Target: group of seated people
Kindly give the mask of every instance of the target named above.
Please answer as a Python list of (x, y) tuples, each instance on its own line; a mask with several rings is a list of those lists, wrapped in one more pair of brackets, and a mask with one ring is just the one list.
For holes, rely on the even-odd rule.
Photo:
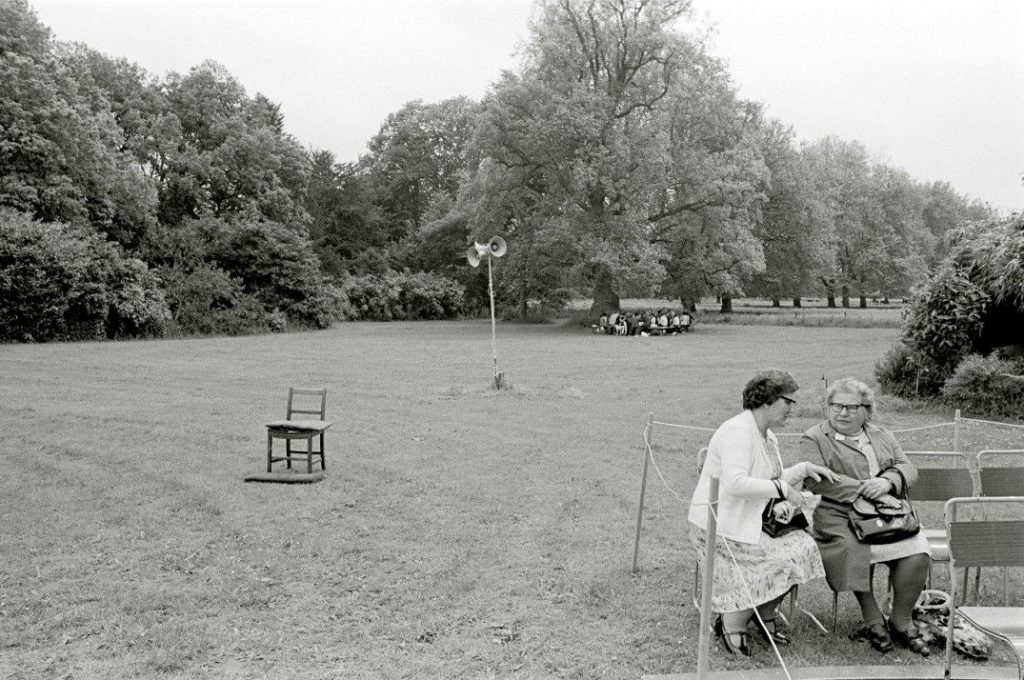
[[(749, 381), (743, 391), (743, 412), (722, 424), (711, 438), (690, 507), (691, 539), (700, 560), (712, 549), (720, 566), (713, 568), (712, 610), (718, 613), (714, 629), (727, 653), (751, 655), (747, 626), (753, 621), (756, 632), (778, 644), (789, 644), (790, 637), (776, 622), (777, 606), (793, 587), (823, 577), (834, 592), (852, 591), (859, 605), (862, 622), (853, 635), (883, 654), (897, 646), (928, 657), (930, 646), (912, 620), (912, 610), (925, 585), (931, 562), (929, 542), (921, 531), (884, 542), (860, 540), (850, 522), (850, 511), (858, 497), (885, 504), (906, 495), (917, 479), (917, 472), (891, 432), (871, 422), (876, 409), (873, 389), (852, 376), (833, 382), (827, 390), (827, 418), (802, 433), (796, 464), (785, 467), (773, 429), (784, 424), (796, 402), (797, 383), (789, 372), (767, 369)], [(872, 566), (887, 565), (892, 596), (891, 613), (884, 615), (872, 588)], [(806, 509), (812, 516), (809, 528), (782, 533), (765, 533), (767, 520), (788, 522)], [(711, 478), (719, 478), (716, 542), (709, 546), (707, 532)]]
[(686, 311), (669, 310), (664, 308), (656, 312), (652, 310), (643, 310), (639, 312), (616, 312), (612, 313), (602, 312), (597, 323), (592, 326), (595, 332), (604, 334), (638, 336), (646, 337), (650, 335), (663, 334), (673, 334), (691, 331), (693, 320), (692, 314)]

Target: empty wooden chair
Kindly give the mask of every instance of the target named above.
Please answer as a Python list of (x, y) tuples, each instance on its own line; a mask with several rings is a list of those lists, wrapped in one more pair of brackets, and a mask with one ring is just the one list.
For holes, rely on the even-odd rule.
[[(950, 550), (950, 617), (948, 630), (953, 631), (957, 617), (962, 617), (979, 629), (1010, 644), (1015, 654), (1019, 677), (1024, 680), (1024, 607), (1008, 607), (1009, 595), (1004, 581), (1003, 606), (957, 606), (956, 568), (1009, 567), (1024, 567), (1024, 496), (953, 498), (945, 505), (945, 524)], [(944, 678), (951, 678), (953, 635), (947, 635)]]
[[(291, 469), (293, 460), (306, 460), (307, 472), (312, 473), (313, 458), (319, 458), (321, 469), (326, 471), (324, 440), (324, 433), (333, 424), (325, 420), (326, 402), (326, 388), (303, 388), (289, 387), (286, 419), (267, 423), (267, 472), (271, 472), (274, 462), (286, 461), (286, 468)], [(273, 445), (275, 439), (285, 439), (285, 455), (274, 456)], [(306, 450), (293, 450), (292, 445), (294, 440), (306, 440)], [(314, 439), (318, 439), (319, 449), (314, 448)]]

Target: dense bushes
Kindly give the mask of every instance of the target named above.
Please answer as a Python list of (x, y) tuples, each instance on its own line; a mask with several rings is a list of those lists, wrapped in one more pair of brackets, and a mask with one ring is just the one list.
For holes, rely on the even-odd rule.
[(941, 370), (906, 342), (899, 342), (887, 351), (875, 366), (876, 377), (887, 392), (905, 398), (914, 398), (923, 395), (937, 395), (941, 389), (944, 378)]
[(240, 283), (222, 270), (209, 266), (201, 266), (190, 272), (173, 269), (162, 270), (160, 274), (166, 287), (168, 303), (173, 316), (175, 332), (187, 334), (203, 334), (236, 335), (269, 330), (282, 330), (287, 323), (282, 315), (270, 315), (258, 299), (244, 292)]
[(427, 273), (407, 273), (389, 272), (383, 275), (373, 275), (349, 278), (340, 286), (350, 305), (349, 318), (353, 319), (386, 321), (393, 320), (453, 319), (465, 311), (465, 288), (460, 284), (443, 276)]
[(906, 341), (919, 357), (919, 364), (940, 372), (942, 381), (948, 378), (961, 360), (974, 348), (974, 344), (980, 337), (987, 311), (992, 301), (991, 297), (977, 285), (967, 278), (964, 271), (952, 266), (947, 266), (941, 270), (916, 293), (905, 320), (903, 332)]
[(1024, 251), (1024, 214), (1003, 221), (968, 226), (956, 234), (960, 241), (935, 275), (916, 291), (905, 319), (900, 343), (888, 351), (876, 365), (876, 376), (885, 391), (904, 397), (921, 396), (936, 399), (983, 414), (1019, 417), (1024, 408), (1024, 379), (1018, 378), (1024, 371), (1024, 362), (1019, 357), (1024, 347), (1019, 329), (1024, 317), (1024, 270), (1019, 263)]
[(961, 362), (942, 388), (942, 395), (944, 400), (961, 408), (969, 409), (973, 412), (1006, 417), (1019, 418), (1024, 408), (1024, 362), (1005, 359), (995, 355), (984, 357), (977, 355), (970, 355)]
[(72, 340), (161, 335), (170, 313), (158, 280), (143, 262), (123, 256), (118, 246), (105, 241), (94, 232), (56, 222), (41, 223), (20, 212), (4, 208), (0, 213), (0, 339), (23, 341)]

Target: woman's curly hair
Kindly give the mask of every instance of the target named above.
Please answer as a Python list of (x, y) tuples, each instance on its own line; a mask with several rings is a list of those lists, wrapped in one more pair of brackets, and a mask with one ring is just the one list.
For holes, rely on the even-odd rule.
[(785, 394), (790, 394), (798, 390), (798, 384), (790, 373), (777, 369), (769, 369), (756, 374), (746, 385), (743, 391), (743, 408), (750, 410), (773, 403)]

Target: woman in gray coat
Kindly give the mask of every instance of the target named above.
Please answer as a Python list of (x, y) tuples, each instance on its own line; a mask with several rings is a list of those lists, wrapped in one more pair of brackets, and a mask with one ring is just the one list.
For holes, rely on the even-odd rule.
[[(807, 479), (806, 488), (822, 497), (813, 515), (813, 535), (818, 545), (829, 586), (835, 591), (853, 591), (861, 608), (863, 624), (856, 633), (883, 654), (892, 648), (893, 640), (917, 653), (927, 656), (930, 650), (911, 620), (912, 610), (925, 584), (930, 564), (928, 542), (922, 533), (895, 543), (876, 545), (861, 544), (852, 532), (847, 518), (853, 502), (859, 495), (874, 500), (888, 494), (899, 496), (905, 492), (904, 483), (912, 486), (917, 477), (917, 470), (908, 460), (891, 432), (870, 423), (874, 408), (874, 393), (866, 384), (853, 378), (843, 378), (833, 383), (828, 390), (828, 420), (805, 431), (801, 439), (802, 459), (821, 464), (838, 474), (838, 481)], [(869, 574), (871, 565), (880, 562), (889, 567), (893, 592), (892, 616), (886, 621), (872, 592)]]

